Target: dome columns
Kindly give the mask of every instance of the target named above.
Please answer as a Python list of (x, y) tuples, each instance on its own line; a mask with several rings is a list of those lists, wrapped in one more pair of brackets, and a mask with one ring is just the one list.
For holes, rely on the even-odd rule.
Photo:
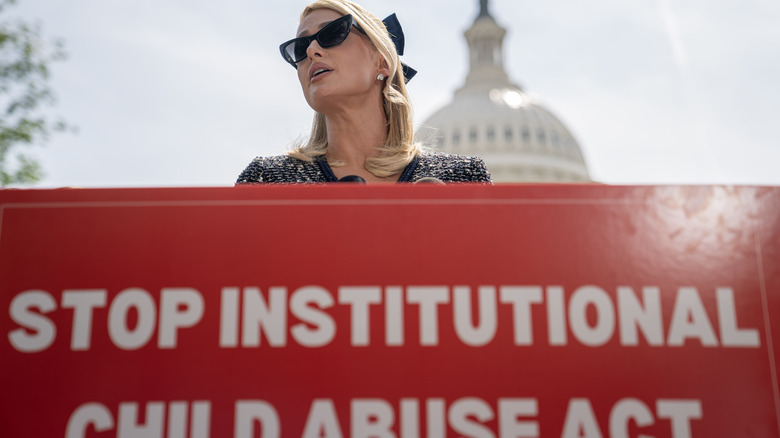
[(503, 60), (503, 42), (506, 35), (506, 30), (499, 26), (487, 10), (488, 0), (480, 0), (480, 12), (473, 25), (464, 33), (469, 46), (470, 58), (470, 64), (469, 73), (464, 88), (481, 83), (509, 83), (509, 79), (504, 69)]
[(511, 83), (503, 63), (503, 44), (506, 32), (488, 12), (489, 0), (479, 0), (480, 10), (473, 24), (465, 33), (469, 49), (469, 72), (463, 86), (455, 92), (452, 101), (427, 119), (417, 131), (415, 139), (446, 152), (482, 156), (495, 182), (590, 182), (588, 170), (577, 141), (559, 119), (543, 106), (532, 99), (518, 86)]

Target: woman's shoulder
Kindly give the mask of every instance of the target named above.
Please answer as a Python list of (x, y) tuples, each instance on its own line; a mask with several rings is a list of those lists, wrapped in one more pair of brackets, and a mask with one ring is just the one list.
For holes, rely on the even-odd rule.
[(314, 161), (306, 161), (287, 155), (276, 155), (278, 156), (257, 157), (242, 171), (235, 183), (302, 183), (325, 182), (325, 178), (318, 164)]
[(429, 177), (440, 179), (444, 182), (484, 182), (488, 183), (492, 182), (491, 178), (483, 159), (478, 157), (466, 156), (435, 151), (425, 150), (419, 156), (419, 161), (411, 179), (414, 181), (424, 178)]

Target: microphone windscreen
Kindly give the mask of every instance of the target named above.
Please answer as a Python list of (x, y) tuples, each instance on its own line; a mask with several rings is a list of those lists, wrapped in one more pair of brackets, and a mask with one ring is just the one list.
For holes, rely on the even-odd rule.
[(348, 175), (344, 177), (339, 179), (338, 182), (360, 183), (366, 184), (366, 180), (363, 178), (359, 176), (355, 175)]

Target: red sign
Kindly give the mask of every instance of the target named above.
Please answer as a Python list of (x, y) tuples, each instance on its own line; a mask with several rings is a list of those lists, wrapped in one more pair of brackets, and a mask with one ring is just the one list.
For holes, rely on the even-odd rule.
[(0, 388), (0, 435), (11, 437), (373, 437), (390, 438), (447, 437), (780, 437), (780, 402), (777, 367), (780, 343), (780, 188), (555, 186), (345, 186), (265, 186), (236, 188), (0, 191)]

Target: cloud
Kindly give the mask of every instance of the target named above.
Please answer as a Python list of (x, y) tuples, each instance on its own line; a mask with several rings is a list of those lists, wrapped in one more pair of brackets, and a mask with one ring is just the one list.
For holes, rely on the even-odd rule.
[(686, 74), (689, 72), (689, 65), (688, 57), (680, 31), (680, 27), (677, 16), (672, 9), (671, 0), (659, 0), (659, 6), (664, 23), (667, 37), (676, 61), (681, 73)]

